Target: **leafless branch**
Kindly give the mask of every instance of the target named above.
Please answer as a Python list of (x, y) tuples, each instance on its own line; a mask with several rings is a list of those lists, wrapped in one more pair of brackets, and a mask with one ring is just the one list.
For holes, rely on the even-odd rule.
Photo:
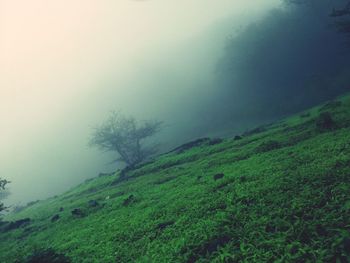
[(90, 141), (90, 146), (97, 146), (100, 150), (111, 151), (115, 151), (120, 155), (120, 159), (130, 166), (134, 165), (143, 161), (148, 157), (156, 152), (155, 146), (147, 146), (143, 145), (143, 140), (156, 134), (161, 129), (162, 122), (156, 121), (146, 121), (142, 123), (138, 122), (132, 117), (125, 117), (119, 112), (113, 111), (107, 120), (101, 125), (95, 129)]

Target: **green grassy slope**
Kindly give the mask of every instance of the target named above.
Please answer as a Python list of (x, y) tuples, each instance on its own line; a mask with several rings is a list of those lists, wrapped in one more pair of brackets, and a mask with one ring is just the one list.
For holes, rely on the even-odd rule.
[[(73, 262), (349, 262), (350, 252), (350, 96), (344, 96), (337, 100), (271, 125), (266, 126), (249, 133), (240, 140), (227, 139), (220, 143), (212, 145), (208, 142), (180, 153), (173, 152), (160, 156), (154, 161), (127, 173), (128, 180), (117, 181), (119, 174), (97, 178), (83, 184), (60, 196), (39, 202), (16, 214), (8, 215), (4, 220), (16, 220), (29, 217), (32, 222), (17, 229), (0, 233), (0, 262), (24, 262), (33, 252), (51, 248), (57, 252), (65, 255)], [(75, 218), (70, 211), (79, 207), (85, 216)], [(98, 200), (99, 206), (89, 207), (88, 200)], [(60, 218), (53, 223), (50, 218), (58, 213)], [(221, 178), (213, 178), (220, 173), (225, 175)]]

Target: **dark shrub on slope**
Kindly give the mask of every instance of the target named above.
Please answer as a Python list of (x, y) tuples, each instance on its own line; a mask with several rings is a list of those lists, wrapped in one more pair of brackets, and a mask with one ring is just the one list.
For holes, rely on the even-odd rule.
[(319, 116), (316, 120), (316, 128), (317, 126), (318, 130), (323, 131), (332, 130), (336, 128), (336, 124), (332, 117), (332, 115), (328, 112), (324, 112), (319, 115)]

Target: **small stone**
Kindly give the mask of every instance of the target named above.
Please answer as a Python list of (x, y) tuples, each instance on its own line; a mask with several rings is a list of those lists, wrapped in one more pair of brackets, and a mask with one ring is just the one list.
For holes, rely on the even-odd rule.
[(224, 174), (223, 173), (219, 173), (213, 176), (214, 180), (218, 180), (223, 178), (224, 176)]
[(60, 216), (58, 214), (54, 215), (51, 219), (51, 222), (55, 222), (60, 219)]
[(135, 199), (134, 195), (128, 195), (130, 196), (123, 201), (123, 206), (127, 206), (134, 202), (135, 200)]
[(79, 217), (83, 217), (84, 215), (84, 214), (80, 208), (76, 208), (72, 210), (71, 213), (73, 216)]
[(95, 207), (99, 206), (99, 203), (95, 200), (90, 200), (88, 203), (89, 206), (91, 207)]

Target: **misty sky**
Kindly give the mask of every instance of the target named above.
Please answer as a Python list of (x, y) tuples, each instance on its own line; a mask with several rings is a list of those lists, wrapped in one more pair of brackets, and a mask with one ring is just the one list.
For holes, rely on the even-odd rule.
[[(111, 109), (120, 109), (141, 119), (160, 118), (176, 115), (179, 122), (186, 113), (182, 109), (195, 110), (196, 96), (202, 96), (206, 91), (214, 88), (210, 83), (210, 74), (227, 37), (234, 33), (241, 25), (258, 18), (262, 14), (273, 7), (279, 5), (280, 0), (260, 0), (256, 1), (236, 0), (100, 0), (63, 0), (59, 1), (37, 0), (0, 0), (0, 141), (0, 176), (12, 181), (9, 203), (27, 202), (31, 200), (55, 195), (82, 181), (114, 168), (105, 164), (112, 159), (111, 155), (102, 154), (86, 146), (92, 126), (102, 121)], [(167, 129), (176, 130), (177, 123), (170, 121)]]

